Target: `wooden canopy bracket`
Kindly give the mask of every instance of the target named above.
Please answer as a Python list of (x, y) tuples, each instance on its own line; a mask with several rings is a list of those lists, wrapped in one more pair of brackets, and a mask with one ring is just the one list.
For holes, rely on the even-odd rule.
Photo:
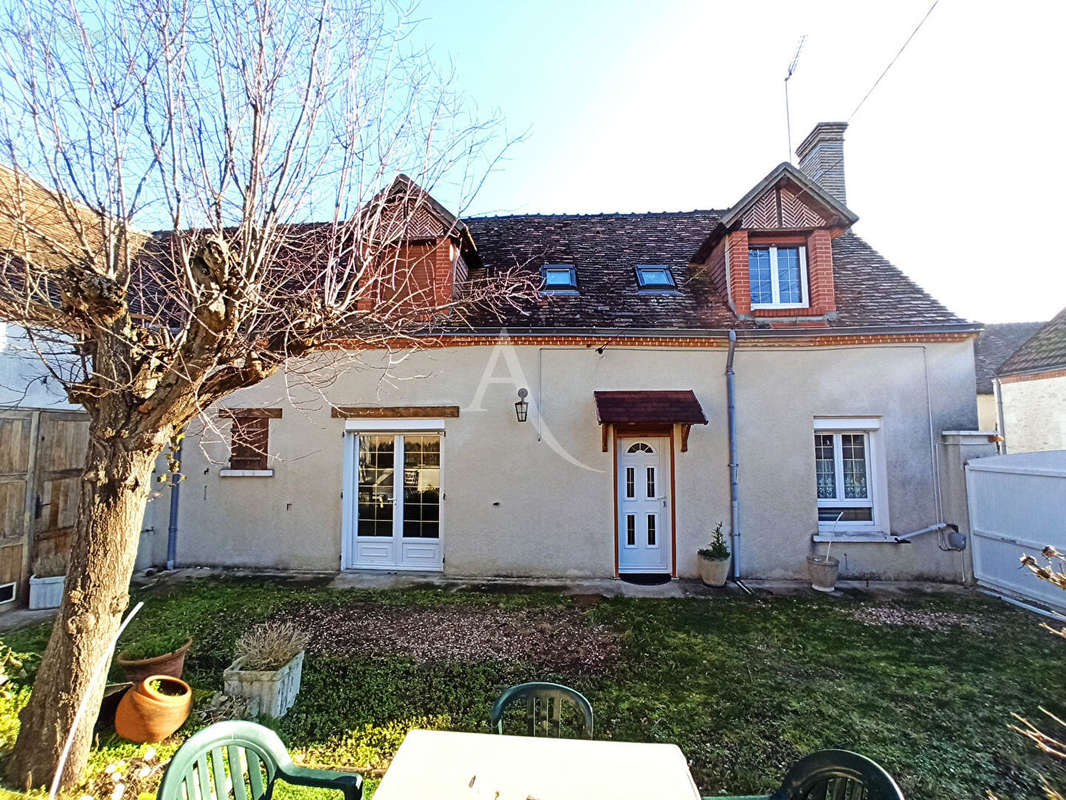
[(691, 424), (681, 424), (681, 452), (688, 452), (688, 442)]
[(602, 452), (608, 452), (608, 448), (610, 433), (610, 425), (605, 423), (601, 425), (602, 435)]

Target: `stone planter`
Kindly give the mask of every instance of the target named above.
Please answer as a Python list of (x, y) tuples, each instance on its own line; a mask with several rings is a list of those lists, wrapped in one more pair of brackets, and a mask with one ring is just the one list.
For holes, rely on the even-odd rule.
[(29, 580), (29, 601), (28, 605), (30, 609), (39, 609), (56, 608), (60, 606), (63, 596), (65, 584), (65, 575), (49, 577), (41, 577), (31, 576)]
[(244, 657), (238, 658), (223, 674), (225, 694), (247, 698), (252, 701), (253, 706), (258, 703), (259, 713), (276, 718), (283, 717), (295, 702), (300, 686), (304, 653), (301, 651), (290, 661), (278, 670), (243, 670)]
[(835, 591), (835, 586), (838, 574), (839, 563), (838, 559), (830, 557), (826, 558), (815, 556), (807, 556), (808, 571), (811, 582), (812, 588), (817, 591), (829, 593)]
[(721, 587), (725, 585), (729, 572), (731, 560), (731, 556), (724, 559), (712, 559), (699, 556), (698, 560), (699, 564), (699, 574), (702, 582), (706, 585), (716, 587)]

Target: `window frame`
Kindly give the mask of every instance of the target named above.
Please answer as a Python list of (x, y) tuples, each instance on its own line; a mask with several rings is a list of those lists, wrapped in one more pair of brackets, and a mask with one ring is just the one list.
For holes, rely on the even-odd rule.
[[(821, 508), (871, 508), (871, 517), (870, 521), (858, 520), (824, 521), (816, 518), (819, 538), (833, 538), (834, 534), (843, 535), (861, 533), (886, 536), (890, 530), (887, 503), (887, 466), (882, 438), (882, 427), (880, 418), (815, 418), (810, 442), (815, 476), (814, 493), (816, 511)], [(843, 480), (842, 435), (853, 435), (860, 434), (864, 437), (868, 498), (846, 498)], [(833, 435), (834, 476), (837, 498), (819, 498), (817, 488), (817, 469), (816, 438), (820, 435)]]
[[(282, 413), (281, 409), (267, 408), (248, 408), (244, 409), (224, 409), (222, 415), (231, 421), (228, 463), (226, 467), (220, 470), (219, 477), (272, 477), (274, 471), (270, 466), (269, 435), (270, 420), (281, 418)], [(254, 455), (247, 455), (248, 451), (252, 451)]]
[[(635, 269), (638, 291), (644, 293), (672, 293), (677, 291), (676, 280), (669, 265), (657, 264), (637, 264)], [(644, 274), (646, 270), (650, 271), (661, 272), (666, 276), (668, 283), (649, 283), (646, 279)]]
[[(568, 294), (580, 294), (576, 272), (576, 266), (571, 264), (543, 264), (540, 271), (542, 280), (540, 291), (541, 295)], [(570, 281), (566, 284), (549, 285), (547, 281), (549, 273), (567, 273)]]
[[(749, 294), (750, 306), (753, 310), (766, 309), (810, 308), (810, 303), (806, 246), (799, 244), (782, 244), (784, 245), (752, 243), (748, 245), (749, 255), (748, 263), (749, 267)], [(778, 252), (782, 249), (797, 249), (799, 258), (801, 301), (797, 303), (781, 302), (780, 281), (778, 265)], [(751, 295), (751, 262), (750, 253), (754, 250), (769, 250), (770, 260), (771, 302), (755, 302)]]

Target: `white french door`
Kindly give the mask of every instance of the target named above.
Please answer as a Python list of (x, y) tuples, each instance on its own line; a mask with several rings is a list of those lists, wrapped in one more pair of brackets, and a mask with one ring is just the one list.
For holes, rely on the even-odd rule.
[(618, 500), (618, 567), (620, 573), (660, 573), (672, 571), (672, 544), (670, 520), (670, 467), (669, 438), (618, 439), (618, 484), (616, 488)]
[(344, 526), (347, 543), (344, 565), (348, 568), (439, 571), (443, 567), (441, 540), (441, 434), (435, 433), (349, 432), (346, 437)]

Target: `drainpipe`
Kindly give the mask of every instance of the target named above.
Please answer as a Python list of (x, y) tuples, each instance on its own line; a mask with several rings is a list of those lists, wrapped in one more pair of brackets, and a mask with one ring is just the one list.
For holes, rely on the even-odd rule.
[[(176, 564), (176, 549), (178, 530), (178, 522), (180, 491), (180, 475), (171, 472), (169, 518), (166, 569), (173, 570)], [(174, 457), (180, 462), (181, 458), (181, 449), (179, 445)]]
[(737, 340), (735, 330), (729, 330), (729, 346), (726, 365), (727, 405), (730, 489), (731, 525), (731, 541), (733, 554), (732, 567), (734, 580), (741, 578), (740, 518), (738, 494), (738, 469), (735, 394), (735, 375), (733, 366), (735, 349)]
[(998, 434), (1001, 440), (998, 444), (997, 450), (1001, 454), (1007, 454), (1007, 446), (1002, 396), (1001, 389), (1002, 384), (998, 377), (994, 377), (993, 380), (997, 414), (998, 428)]

